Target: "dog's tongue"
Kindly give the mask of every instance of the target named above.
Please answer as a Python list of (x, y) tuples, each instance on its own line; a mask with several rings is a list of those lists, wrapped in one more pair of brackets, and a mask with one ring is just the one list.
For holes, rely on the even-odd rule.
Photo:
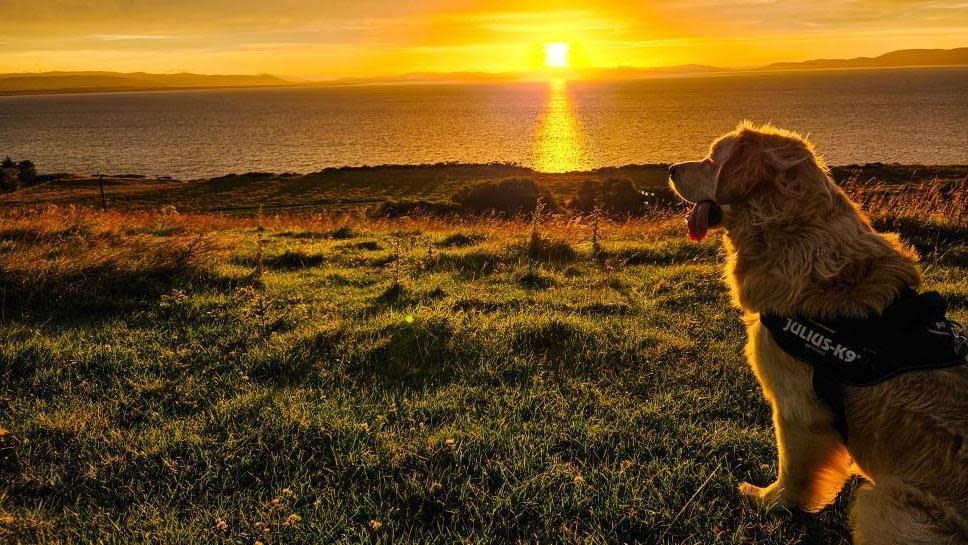
[(713, 204), (711, 201), (702, 201), (693, 206), (689, 213), (687, 222), (688, 226), (689, 238), (694, 241), (700, 241), (705, 237), (708, 231), (710, 214)]

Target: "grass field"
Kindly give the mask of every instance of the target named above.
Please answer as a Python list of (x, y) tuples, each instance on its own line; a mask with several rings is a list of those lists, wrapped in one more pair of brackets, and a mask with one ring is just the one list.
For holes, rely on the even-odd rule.
[[(582, 218), (512, 219), (369, 218), (357, 213), (228, 216), (161, 209), (165, 198), (132, 200), (131, 207), (101, 212), (82, 207), (41, 207), (41, 202), (78, 203), (85, 190), (46, 188), (5, 197), (0, 222), (0, 270), (3, 284), (0, 335), (0, 541), (7, 543), (431, 543), (848, 543), (847, 496), (818, 515), (763, 511), (741, 501), (734, 489), (741, 480), (767, 485), (777, 472), (769, 410), (741, 353), (746, 333), (722, 282), (722, 252), (718, 234), (697, 245), (686, 241), (682, 217), (674, 212), (619, 223)], [(855, 187), (883, 229), (897, 230), (921, 251), (927, 286), (948, 296), (954, 318), (968, 322), (968, 221), (958, 214), (966, 188), (941, 195), (930, 185)]]

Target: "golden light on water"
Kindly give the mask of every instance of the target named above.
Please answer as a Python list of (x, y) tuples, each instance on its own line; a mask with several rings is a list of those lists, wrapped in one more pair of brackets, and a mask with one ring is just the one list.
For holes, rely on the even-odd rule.
[(533, 165), (536, 170), (543, 172), (564, 172), (588, 169), (588, 163), (583, 149), (581, 132), (576, 119), (568, 93), (566, 79), (556, 78), (549, 81), (549, 99), (540, 121), (534, 147), (534, 156)]

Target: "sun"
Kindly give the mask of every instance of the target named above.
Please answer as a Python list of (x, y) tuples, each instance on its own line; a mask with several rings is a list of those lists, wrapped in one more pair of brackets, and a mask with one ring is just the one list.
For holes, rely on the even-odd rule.
[(569, 56), (571, 45), (565, 42), (549, 42), (544, 44), (545, 58), (544, 66), (552, 68), (567, 68), (570, 64)]

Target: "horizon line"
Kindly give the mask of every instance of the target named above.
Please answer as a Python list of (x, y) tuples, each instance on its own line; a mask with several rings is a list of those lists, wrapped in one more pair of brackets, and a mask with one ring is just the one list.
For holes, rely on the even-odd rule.
[(154, 76), (247, 77), (271, 77), (290, 84), (365, 83), (414, 78), (414, 84), (419, 78), (474, 77), (523, 81), (544, 80), (554, 77), (579, 80), (592, 78), (586, 73), (627, 71), (654, 72), (682, 70), (671, 75), (681, 76), (710, 75), (720, 73), (737, 73), (761, 71), (786, 71), (840, 69), (935, 67), (948, 66), (968, 66), (968, 60), (955, 64), (903, 64), (882, 66), (826, 67), (813, 68), (799, 65), (873, 61), (892, 54), (922, 52), (951, 53), (963, 50), (968, 51), (968, 46), (947, 49), (939, 48), (916, 48), (893, 50), (874, 56), (864, 56), (844, 58), (812, 58), (801, 60), (781, 60), (759, 65), (744, 65), (722, 66), (700, 63), (687, 63), (672, 65), (614, 65), (508, 71), (468, 70), (450, 71), (415, 71), (365, 75), (330, 76), (322, 74), (301, 75), (285, 74), (275, 74), (267, 72), (252, 73), (192, 72), (183, 70), (151, 72), (143, 70), (123, 71), (97, 69), (81, 70), (56, 69), (34, 72), (18, 72), (0, 73), (0, 78), (81, 74), (106, 74), (127, 76), (140, 75)]

